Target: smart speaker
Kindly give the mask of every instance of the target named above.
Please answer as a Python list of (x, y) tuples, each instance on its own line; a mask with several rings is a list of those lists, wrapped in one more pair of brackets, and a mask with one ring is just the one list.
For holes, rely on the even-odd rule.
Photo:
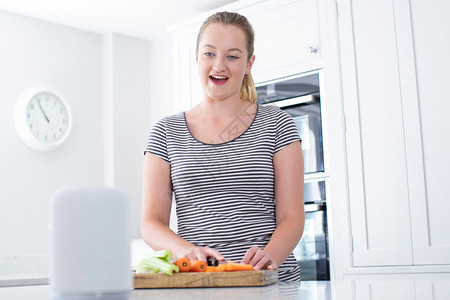
[(129, 201), (123, 192), (112, 188), (64, 188), (55, 192), (52, 197), (50, 207), (51, 220), (49, 225), (51, 246), (50, 261), (50, 282), (53, 299), (71, 299), (75, 300), (96, 299), (121, 300), (128, 299), (131, 291), (132, 281), (130, 250), (131, 235), (130, 230)]

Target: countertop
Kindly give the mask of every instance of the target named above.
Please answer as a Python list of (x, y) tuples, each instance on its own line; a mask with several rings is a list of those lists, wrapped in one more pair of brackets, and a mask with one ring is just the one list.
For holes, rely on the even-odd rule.
[[(450, 299), (450, 278), (416, 279), (369, 278), (344, 281), (306, 281), (295, 284), (278, 283), (263, 287), (219, 288), (195, 288), (173, 289), (145, 289), (133, 290), (130, 295), (129, 300), (154, 299), (180, 299), (184, 300), (195, 299), (209, 299), (213, 300), (228, 299), (272, 299), (331, 300), (350, 300), (354, 299), (363, 300), (367, 299), (374, 300), (401, 300), (405, 299), (444, 300)], [(38, 300), (51, 299), (49, 285), (38, 285), (34, 286), (12, 287), (0, 287), (0, 299), (17, 300)]]

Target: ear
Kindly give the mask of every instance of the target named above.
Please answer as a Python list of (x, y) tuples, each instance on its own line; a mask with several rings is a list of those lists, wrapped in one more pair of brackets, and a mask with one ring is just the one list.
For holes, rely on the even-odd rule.
[(248, 74), (251, 70), (255, 60), (255, 55), (253, 54), (249, 59), (247, 63), (247, 66), (245, 74)]

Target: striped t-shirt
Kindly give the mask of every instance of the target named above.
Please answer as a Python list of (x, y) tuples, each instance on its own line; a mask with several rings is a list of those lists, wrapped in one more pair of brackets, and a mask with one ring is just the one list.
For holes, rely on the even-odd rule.
[[(296, 126), (290, 115), (275, 106), (258, 106), (255, 118), (247, 130), (235, 138), (228, 141), (227, 135), (232, 133), (238, 118), (219, 136), (224, 137), (224, 143), (208, 144), (197, 140), (190, 132), (186, 122), (185, 112), (163, 118), (152, 127), (145, 150), (168, 162), (171, 168), (171, 179), (176, 202), (176, 210), (178, 221), (178, 235), (188, 241), (200, 247), (208, 246), (221, 252), (225, 259), (239, 262), (251, 246), (263, 248), (267, 245), (276, 226), (274, 187), (274, 178), (273, 157), (276, 152), (295, 141), (300, 140)], [(300, 280), (300, 270), (293, 254), (278, 268), (279, 280)]]

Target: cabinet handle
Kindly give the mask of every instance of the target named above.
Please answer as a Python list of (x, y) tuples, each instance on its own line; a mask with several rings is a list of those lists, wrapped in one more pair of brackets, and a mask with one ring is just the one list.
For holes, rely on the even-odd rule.
[(308, 51), (310, 55), (313, 55), (317, 53), (318, 51), (318, 49), (316, 47), (310, 46)]

